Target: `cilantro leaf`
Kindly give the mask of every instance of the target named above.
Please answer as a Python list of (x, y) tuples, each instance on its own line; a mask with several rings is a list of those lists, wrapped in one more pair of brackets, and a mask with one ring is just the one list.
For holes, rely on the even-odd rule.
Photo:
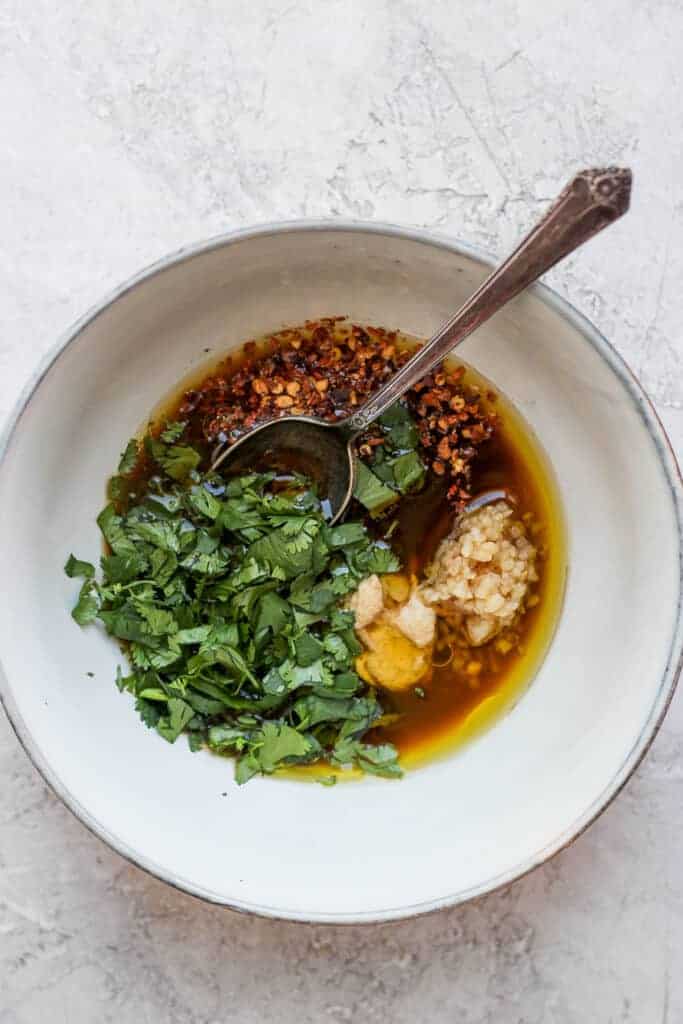
[[(332, 685), (326, 689), (325, 696), (346, 697), (356, 694), (363, 687), (363, 683), (359, 676), (353, 671), (337, 672), (333, 678)], [(321, 696), (321, 690), (314, 691)]]
[(113, 505), (109, 504), (103, 510), (97, 518), (97, 523), (109, 546), (115, 554), (125, 556), (138, 556), (138, 551), (135, 541), (129, 536), (124, 528), (123, 519), (117, 515)]
[(166, 423), (165, 429), (161, 432), (160, 437), (162, 441), (168, 444), (174, 444), (183, 434), (187, 425), (187, 421), (172, 421)]
[(341, 698), (327, 697), (311, 694), (296, 701), (292, 709), (299, 722), (298, 729), (308, 729), (323, 722), (349, 722), (359, 729), (380, 717), (381, 709), (376, 700), (365, 698)]
[(178, 625), (172, 613), (162, 608), (159, 608), (147, 603), (139, 602), (138, 607), (141, 616), (145, 621), (149, 632), (151, 636), (161, 636), (178, 633)]
[(394, 573), (400, 569), (400, 561), (388, 545), (377, 542), (356, 557), (356, 566), (362, 575)]
[(424, 465), (416, 451), (410, 451), (399, 456), (391, 462), (391, 468), (396, 486), (400, 492), (404, 494), (421, 486), (424, 482), (426, 470)]
[(176, 570), (178, 564), (176, 554), (172, 551), (158, 548), (152, 552), (150, 559), (150, 572), (152, 577), (159, 586), (163, 586), (168, 583)]
[(385, 484), (362, 462), (357, 459), (356, 464), (356, 477), (353, 495), (373, 516), (379, 515), (399, 499), (398, 493)]
[(184, 481), (192, 471), (196, 469), (201, 460), (200, 454), (194, 449), (188, 446), (172, 445), (164, 454), (159, 456), (158, 460), (167, 474), (175, 481)]
[(174, 743), (177, 738), (194, 715), (194, 710), (188, 703), (178, 698), (169, 698), (168, 703), (168, 714), (159, 718), (156, 724), (157, 732), (170, 743)]
[(134, 521), (129, 527), (131, 534), (143, 540), (164, 551), (176, 554), (180, 551), (180, 542), (178, 530), (175, 523), (162, 520), (155, 521)]
[(336, 744), (332, 757), (332, 762), (341, 765), (354, 765), (365, 772), (391, 778), (400, 778), (403, 773), (398, 760), (398, 754), (395, 747), (391, 744), (372, 745), (363, 743), (357, 740), (346, 739)]
[(158, 703), (138, 697), (135, 703), (135, 708), (144, 724), (149, 728), (155, 728), (162, 716), (162, 712)]
[(260, 770), (265, 773), (271, 773), (284, 761), (299, 760), (308, 756), (315, 749), (311, 739), (284, 723), (265, 722), (256, 743), (254, 751), (259, 763)]
[(153, 639), (146, 622), (134, 606), (126, 602), (111, 609), (104, 608), (99, 611), (98, 616), (103, 623), (109, 633), (119, 639), (153, 647), (157, 645)]
[(221, 512), (223, 506), (221, 502), (215, 497), (203, 486), (196, 486), (191, 489), (187, 496), (187, 500), (189, 505), (192, 510), (201, 515), (212, 520), (216, 520)]
[(261, 769), (260, 763), (254, 754), (248, 754), (238, 759), (235, 768), (235, 779), (238, 785), (243, 785), (252, 778), (260, 773)]
[(125, 450), (122, 454), (117, 468), (117, 472), (122, 475), (126, 475), (132, 472), (136, 465), (138, 460), (139, 450), (139, 445), (137, 439), (131, 439), (128, 443)]
[(207, 625), (202, 625), (194, 627), (179, 630), (175, 635), (175, 639), (178, 644), (187, 644), (202, 643), (207, 640), (211, 632), (211, 626)]
[(393, 451), (416, 449), (419, 442), (419, 435), (408, 408), (402, 401), (398, 401), (385, 412), (379, 419), (379, 423), (383, 430), (388, 447)]
[(311, 632), (305, 632), (298, 637), (295, 642), (296, 661), (299, 666), (306, 667), (311, 665), (320, 659), (324, 649), (323, 645)]
[(289, 621), (292, 613), (290, 605), (281, 597), (269, 590), (259, 598), (255, 622), (255, 628), (256, 632), (266, 629), (270, 629), (275, 633), (279, 633)]
[[(272, 570), (280, 570), (284, 579), (290, 579), (310, 571), (313, 565), (314, 546), (312, 533), (306, 531), (306, 520), (304, 520), (300, 537), (293, 540), (280, 527), (266, 534), (248, 548), (248, 557), (258, 562), (266, 562)], [(319, 530), (320, 523), (314, 524)]]
[(357, 477), (354, 495), (374, 516), (379, 515), (402, 494), (417, 490), (424, 484), (426, 468), (418, 452), (419, 434), (406, 405), (400, 400), (384, 413), (378, 421), (383, 437), (383, 443), (375, 447), (369, 466), (361, 462), (357, 465)]
[(81, 626), (87, 625), (95, 620), (97, 616), (99, 608), (99, 603), (96, 585), (90, 580), (86, 580), (81, 589), (77, 603), (71, 613), (74, 620)]
[(344, 548), (357, 543), (366, 539), (367, 535), (367, 531), (365, 527), (362, 523), (354, 522), (350, 522), (335, 527), (329, 528), (326, 534), (325, 539), (329, 547), (333, 549), (338, 548)]
[(127, 489), (127, 483), (123, 476), (117, 475), (110, 478), (107, 485), (107, 495), (108, 499), (114, 502), (119, 502), (124, 499)]
[(71, 553), (64, 567), (64, 572), (70, 578), (76, 578), (91, 579), (95, 574), (95, 568), (91, 563), (77, 559)]
[(145, 558), (140, 554), (116, 555), (102, 556), (100, 563), (107, 582), (125, 584), (137, 578), (145, 571), (147, 564)]

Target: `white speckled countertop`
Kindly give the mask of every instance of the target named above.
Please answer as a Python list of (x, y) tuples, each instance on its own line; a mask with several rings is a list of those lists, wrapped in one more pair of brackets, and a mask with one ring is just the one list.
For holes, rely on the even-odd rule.
[[(683, 133), (683, 7), (674, 0), (610, 0), (589, 6), (566, 0), (485, 0), (468, 6), (440, 0), (119, 0), (5, 1), (0, 12), (0, 124), (2, 135), (0, 415), (6, 414), (39, 358), (73, 319), (129, 274), (180, 245), (244, 224), (300, 217), (346, 216), (433, 227), (502, 254), (578, 166), (611, 162), (630, 164), (636, 173), (633, 209), (621, 229), (603, 235), (548, 276), (552, 283), (605, 331), (647, 387), (679, 453), (683, 450), (683, 302)], [(591, 830), (552, 862), (509, 889), (475, 904), (415, 921), (380, 927), (303, 926), (252, 919), (196, 902), (135, 870), (82, 828), (46, 789), (0, 714), (0, 1024), (34, 1024), (47, 1018), (61, 1024), (217, 1024), (221, 1022), (457, 1022), (461, 1024), (677, 1024), (683, 1020), (683, 701), (678, 698), (637, 777)]]

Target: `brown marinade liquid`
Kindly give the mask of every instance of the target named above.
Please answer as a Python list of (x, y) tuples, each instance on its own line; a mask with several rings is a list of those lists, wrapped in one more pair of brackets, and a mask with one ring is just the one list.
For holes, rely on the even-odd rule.
[[(394, 742), (401, 751), (404, 763), (418, 762), (441, 749), (447, 749), (471, 731), (478, 732), (515, 703), (533, 677), (551, 640), (559, 612), (564, 587), (565, 543), (561, 510), (549, 468), (529, 457), (529, 447), (536, 444), (520, 418), (498, 397), (499, 423), (493, 438), (483, 448), (473, 466), (471, 493), (503, 489), (514, 497), (518, 511), (533, 523), (532, 539), (540, 553), (537, 563), (540, 578), (534, 589), (538, 602), (527, 610), (511, 635), (515, 646), (506, 654), (495, 649), (495, 641), (470, 651), (470, 661), (464, 666), (435, 667), (423, 698), (412, 689), (381, 695), (385, 711), (402, 714), (395, 724), (374, 731), (372, 739)], [(442, 539), (449, 533), (453, 523), (453, 511), (445, 500), (443, 488), (433, 479), (421, 494), (403, 499), (399, 513), (399, 525), (391, 540), (405, 567), (421, 578)], [(480, 663), (481, 669), (475, 676), (467, 673), (467, 664)], [(477, 376), (468, 368), (468, 377), (472, 382)], [(441, 659), (437, 650), (434, 662)]]
[[(389, 741), (397, 745), (404, 765), (417, 764), (480, 732), (516, 703), (541, 665), (558, 620), (563, 595), (566, 567), (566, 540), (557, 484), (538, 442), (509, 402), (472, 369), (466, 366), (463, 381), (464, 388), (477, 395), (485, 408), (496, 416), (496, 426), (491, 439), (482, 444), (470, 466), (469, 490), (472, 495), (498, 488), (512, 495), (520, 516), (525, 517), (532, 541), (540, 552), (536, 563), (540, 578), (534, 589), (534, 607), (529, 607), (511, 633), (511, 649), (505, 654), (496, 649), (495, 641), (470, 651), (468, 659), (434, 668), (431, 679), (421, 688), (378, 694), (385, 712), (401, 716), (397, 720), (368, 734), (373, 742)], [(402, 561), (403, 571), (421, 578), (440, 541), (450, 532), (456, 512), (447, 498), (448, 482), (431, 471), (421, 493), (401, 499), (390, 541)], [(273, 334), (195, 373), (157, 407), (146, 429), (157, 433), (168, 419), (189, 419), (188, 441), (204, 452), (208, 464), (211, 448), (205, 438), (205, 419), (189, 410), (185, 395), (201, 393), (203, 385), (220, 377), (228, 380), (242, 368), (254, 365), (254, 353), (271, 353), (281, 337)], [(152, 473), (151, 462), (142, 459), (129, 487), (139, 495)], [(390, 336), (399, 348), (412, 348), (416, 340), (392, 331)], [(357, 505), (349, 515), (361, 519), (364, 511)], [(313, 774), (329, 774), (328, 766), (314, 767)], [(284, 341), (294, 333), (292, 328), (282, 335)], [(441, 653), (437, 648), (434, 661), (441, 663)], [(471, 670), (473, 661), (480, 665), (475, 675)], [(379, 524), (367, 521), (370, 528), (376, 532)], [(294, 458), (290, 470), (301, 469)], [(448, 369), (459, 366), (455, 360)]]

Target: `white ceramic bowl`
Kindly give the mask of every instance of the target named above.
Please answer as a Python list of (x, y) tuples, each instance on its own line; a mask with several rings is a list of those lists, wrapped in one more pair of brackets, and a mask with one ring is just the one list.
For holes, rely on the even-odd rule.
[(80, 632), (69, 617), (75, 587), (61, 572), (68, 552), (97, 559), (100, 541), (94, 519), (102, 504), (104, 483), (123, 445), (163, 394), (205, 358), (204, 348), (229, 350), (246, 339), (308, 318), (338, 313), (426, 337), (482, 279), (486, 262), (470, 249), (419, 233), (372, 225), (297, 224), (239, 233), (182, 252), (139, 275), (82, 320), (61, 342), (21, 399), (5, 436), (0, 478), (0, 564), (12, 587), (0, 620), (3, 701), (19, 737), (46, 780), (84, 823), (123, 855), (176, 887), (234, 908), (300, 920), (345, 922), (392, 919), (453, 904), (506, 884), (542, 862), (580, 833), (618, 792), (647, 748), (672, 696), (681, 652), (681, 483), (665, 435), (642, 391), (609, 345), (587, 321), (546, 288), (539, 287), (517, 300), (464, 344), (459, 352), (507, 393), (541, 438), (559, 478), (568, 521), (570, 569), (566, 601), (557, 634), (540, 673), (513, 711), (490, 731), (454, 755), (409, 773), (401, 783), (370, 779), (329, 789), (296, 781), (257, 779), (238, 790), (230, 764), (207, 754), (191, 754), (183, 742), (172, 747), (142, 727), (128, 699), (112, 684), (119, 653), (96, 627)]

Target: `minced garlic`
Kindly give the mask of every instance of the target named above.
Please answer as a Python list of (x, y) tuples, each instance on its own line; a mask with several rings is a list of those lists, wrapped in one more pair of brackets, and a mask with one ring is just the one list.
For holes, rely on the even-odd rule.
[(516, 519), (512, 508), (502, 501), (478, 509), (459, 518), (451, 534), (442, 542), (419, 590), (419, 594), (425, 603), (462, 615), (464, 629), (469, 642), (475, 646), (481, 645), (512, 624), (524, 604), (530, 584), (538, 579), (535, 563), (537, 555), (536, 549), (527, 538), (523, 524)]

